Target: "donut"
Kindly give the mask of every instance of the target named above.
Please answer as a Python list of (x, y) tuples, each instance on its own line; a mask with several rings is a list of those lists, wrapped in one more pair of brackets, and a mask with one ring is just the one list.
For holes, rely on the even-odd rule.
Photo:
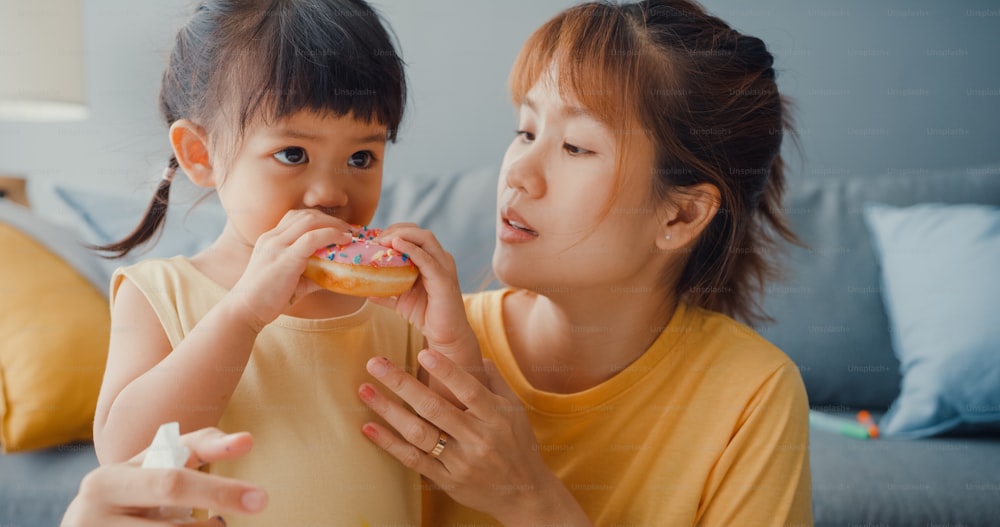
[(413, 285), (418, 275), (418, 270), (407, 255), (381, 245), (372, 241), (382, 233), (380, 229), (359, 226), (352, 229), (353, 238), (349, 244), (333, 245), (317, 250), (308, 260), (304, 275), (325, 289), (338, 293), (361, 297), (375, 296), (380, 297), (397, 296), (409, 290)]

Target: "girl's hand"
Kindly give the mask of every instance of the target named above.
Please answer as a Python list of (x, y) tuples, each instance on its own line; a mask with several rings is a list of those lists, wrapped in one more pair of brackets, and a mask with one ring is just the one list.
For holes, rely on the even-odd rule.
[(377, 241), (407, 255), (419, 269), (420, 276), (412, 289), (397, 297), (387, 298), (371, 298), (372, 302), (395, 309), (423, 334), (429, 348), (439, 351), (484, 382), (485, 378), (482, 373), (478, 342), (468, 322), (454, 259), (441, 245), (432, 232), (422, 229), (411, 223), (393, 224), (384, 231)]
[(318, 285), (303, 276), (308, 259), (318, 249), (335, 243), (349, 243), (351, 239), (350, 226), (342, 220), (312, 209), (289, 210), (275, 228), (262, 234), (256, 242), (248, 264), (243, 274), (233, 288), (232, 293), (236, 294), (251, 317), (258, 330), (275, 319), (298, 300), (319, 289)]
[[(488, 383), (484, 385), (440, 353), (425, 349), (418, 357), (422, 366), (454, 394), (468, 409), (460, 410), (384, 358), (372, 358), (368, 364), (368, 371), (412, 408), (415, 412), (386, 397), (370, 384), (363, 384), (359, 389), (360, 399), (387, 422), (391, 429), (374, 422), (366, 423), (361, 430), (367, 437), (406, 466), (419, 472), (463, 505), (490, 514), (505, 525), (524, 525), (546, 523), (565, 525), (591, 525), (580, 506), (562, 483), (545, 464), (540, 454), (537, 441), (523, 405), (491, 364), (484, 365)], [(435, 456), (430, 454), (438, 443), (442, 431), (446, 436), (444, 448)]]
[[(203, 473), (193, 469), (203, 464), (242, 457), (252, 448), (253, 438), (248, 432), (226, 435), (216, 428), (207, 428), (181, 436), (181, 440), (192, 452), (185, 469), (142, 469), (141, 465), (145, 452), (127, 462), (103, 465), (83, 477), (78, 494), (69, 505), (61, 523), (61, 527), (173, 525), (172, 523), (147, 519), (147, 515), (154, 513), (161, 507), (173, 507), (211, 509), (227, 513), (254, 514), (263, 510), (267, 503), (267, 494), (261, 489), (248, 483)], [(191, 524), (203, 526), (224, 526), (225, 522), (219, 516), (208, 520)]]

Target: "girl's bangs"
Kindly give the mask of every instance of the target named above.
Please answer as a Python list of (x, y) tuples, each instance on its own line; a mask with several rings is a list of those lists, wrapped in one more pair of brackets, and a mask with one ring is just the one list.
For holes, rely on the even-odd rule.
[(221, 75), (213, 93), (219, 93), (218, 108), (225, 118), (239, 123), (241, 129), (256, 121), (272, 124), (301, 110), (351, 117), (360, 121), (385, 125), (388, 140), (394, 140), (403, 116), (406, 94), (404, 66), (391, 41), (379, 39), (384, 34), (377, 13), (366, 11), (351, 19), (355, 24), (368, 27), (338, 27), (332, 30), (324, 26), (319, 15), (310, 18), (308, 8), (297, 10), (282, 10), (261, 15), (254, 27), (247, 29), (249, 46), (221, 54), (217, 67), (227, 70), (230, 75)]

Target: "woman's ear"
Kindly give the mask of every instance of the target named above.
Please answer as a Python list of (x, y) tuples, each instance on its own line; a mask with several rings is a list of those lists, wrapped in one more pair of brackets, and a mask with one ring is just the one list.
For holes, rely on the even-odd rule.
[(714, 218), (718, 212), (721, 204), (721, 195), (717, 187), (708, 183), (700, 183), (672, 193), (669, 202), (663, 206), (661, 214), (662, 219), (656, 244), (661, 251), (669, 251), (693, 246), (698, 237)]
[(187, 119), (179, 119), (170, 126), (169, 136), (175, 157), (180, 167), (194, 184), (201, 187), (216, 187), (208, 145), (208, 136), (204, 128)]

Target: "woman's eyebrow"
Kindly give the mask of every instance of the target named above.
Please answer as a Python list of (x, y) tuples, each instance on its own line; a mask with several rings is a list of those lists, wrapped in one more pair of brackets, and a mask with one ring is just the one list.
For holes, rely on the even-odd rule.
[[(582, 106), (572, 105), (560, 105), (560, 115), (568, 118), (583, 117), (595, 120), (597, 120), (591, 112)], [(525, 96), (521, 102), (522, 105), (527, 107), (537, 114), (538, 112), (538, 104), (529, 96)]]

